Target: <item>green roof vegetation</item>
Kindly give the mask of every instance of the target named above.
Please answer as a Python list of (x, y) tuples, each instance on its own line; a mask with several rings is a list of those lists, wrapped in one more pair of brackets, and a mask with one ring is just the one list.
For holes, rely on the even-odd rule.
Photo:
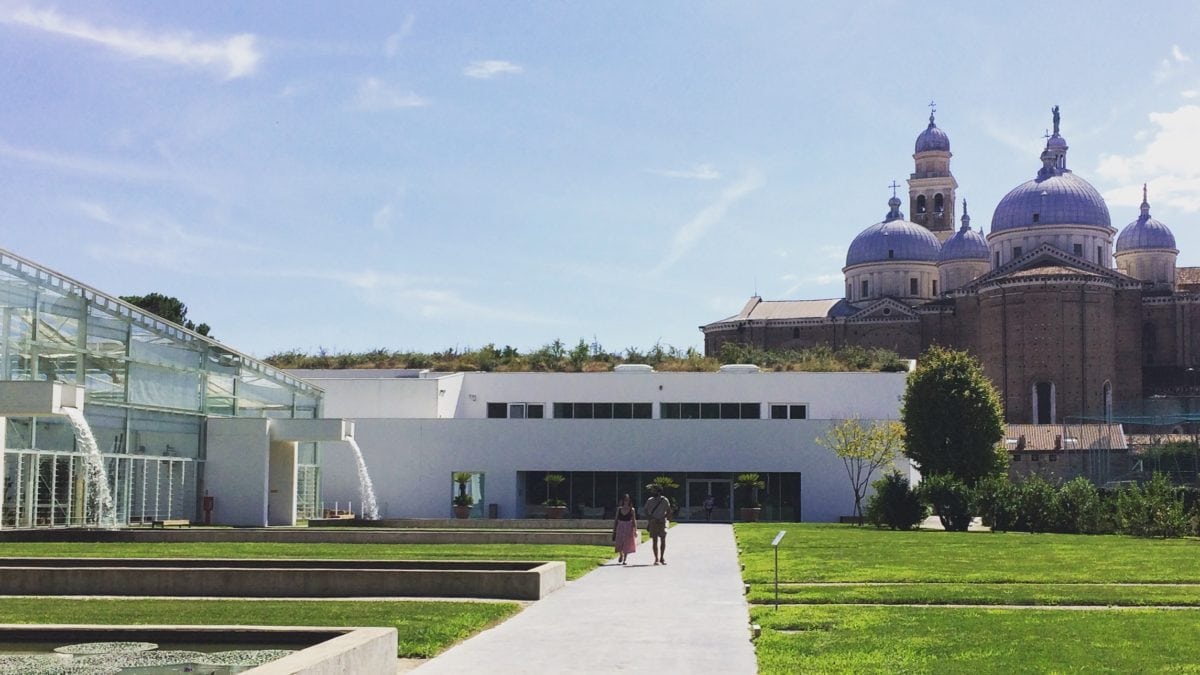
[(293, 350), (272, 354), (264, 360), (275, 367), (293, 369), (424, 369), (446, 372), (478, 371), (487, 372), (605, 372), (621, 364), (647, 364), (659, 371), (678, 372), (711, 372), (726, 364), (754, 364), (766, 370), (816, 372), (875, 371), (904, 372), (908, 365), (894, 351), (851, 346), (836, 350), (824, 345), (798, 350), (766, 350), (738, 343), (725, 343), (717, 356), (707, 356), (693, 348), (681, 349), (659, 343), (645, 350), (634, 347), (615, 352), (606, 350), (597, 342), (588, 343), (581, 338), (573, 349), (558, 339), (533, 351), (523, 352), (511, 346), (500, 348), (490, 343), (478, 348), (450, 348), (441, 352), (394, 351), (382, 348), (361, 352), (331, 353), (321, 348), (314, 354)]

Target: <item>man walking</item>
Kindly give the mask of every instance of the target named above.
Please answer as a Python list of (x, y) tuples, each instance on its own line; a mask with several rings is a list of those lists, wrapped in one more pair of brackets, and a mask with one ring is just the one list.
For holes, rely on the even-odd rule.
[(651, 538), (655, 560), (654, 565), (665, 565), (665, 557), (666, 537), (668, 525), (668, 519), (671, 509), (669, 500), (661, 494), (661, 486), (652, 483), (649, 487), (651, 495), (645, 504), (643, 511), (647, 519), (647, 529)]

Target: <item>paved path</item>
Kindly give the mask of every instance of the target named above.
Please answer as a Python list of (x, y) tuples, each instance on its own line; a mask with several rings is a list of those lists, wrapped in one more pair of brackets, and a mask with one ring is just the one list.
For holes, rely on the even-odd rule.
[(754, 675), (757, 671), (732, 528), (729, 524), (681, 524), (669, 530), (666, 566), (654, 566), (649, 542), (640, 545), (625, 567), (610, 562), (527, 608), (513, 618), (454, 647), (414, 670), (414, 675), (460, 674), (474, 671), (492, 674), (637, 673), (664, 675), (679, 673), (720, 673), (724, 675)]

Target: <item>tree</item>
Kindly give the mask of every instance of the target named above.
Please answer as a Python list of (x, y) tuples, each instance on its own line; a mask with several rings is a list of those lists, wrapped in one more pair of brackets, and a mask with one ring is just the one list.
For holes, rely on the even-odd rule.
[(901, 421), (904, 427), (904, 453), (925, 476), (944, 474), (955, 477), (970, 487), (981, 479), (1004, 471), (1004, 454), (1000, 444), (1004, 434), (1003, 412), (999, 396), (975, 359), (965, 352), (933, 346), (922, 355), (914, 372), (909, 375), (901, 409)]
[(196, 324), (187, 319), (187, 306), (180, 300), (172, 296), (168, 296), (158, 293), (152, 293), (142, 296), (120, 296), (121, 299), (161, 318), (208, 337), (211, 329), (207, 323)]
[(908, 480), (897, 471), (893, 470), (873, 483), (874, 492), (868, 501), (866, 516), (869, 521), (876, 526), (902, 530), (910, 530), (918, 526), (927, 515), (927, 511), (918, 494), (912, 490)]
[(852, 487), (854, 498), (854, 515), (861, 526), (863, 519), (863, 501), (877, 471), (890, 466), (903, 446), (904, 429), (898, 422), (888, 422), (865, 424), (856, 418), (846, 420), (828, 430), (825, 436), (816, 439), (817, 443), (830, 449), (842, 460)]

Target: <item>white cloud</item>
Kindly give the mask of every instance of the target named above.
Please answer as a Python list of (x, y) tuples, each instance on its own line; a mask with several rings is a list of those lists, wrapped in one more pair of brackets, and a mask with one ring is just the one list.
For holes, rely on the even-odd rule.
[(659, 274), (680, 260), (689, 251), (715, 226), (722, 220), (730, 207), (743, 198), (761, 187), (766, 182), (760, 173), (753, 171), (747, 174), (740, 180), (724, 189), (715, 201), (707, 206), (676, 230), (667, 255), (653, 270), (652, 274)]
[(232, 251), (253, 252), (258, 249), (240, 240), (222, 239), (194, 234), (168, 216), (127, 213), (116, 215), (106, 205), (93, 202), (79, 202), (75, 207), (86, 218), (109, 228), (109, 232), (96, 240), (103, 242), (91, 244), (87, 249), (93, 257), (107, 261), (123, 261), (178, 270), (212, 270), (216, 273), (225, 273), (201, 262), (208, 254), (225, 255)]
[(388, 36), (385, 41), (384, 48), (385, 55), (390, 58), (394, 58), (399, 52), (400, 45), (404, 39), (410, 35), (415, 21), (415, 16), (409, 13), (399, 31)]
[(1181, 49), (1178, 45), (1172, 45), (1172, 57), (1175, 62), (1190, 62), (1191, 58), (1183, 53)]
[(665, 177), (674, 178), (681, 178), (699, 180), (715, 180), (721, 178), (721, 173), (717, 170), (715, 166), (709, 163), (701, 163), (693, 166), (687, 169), (677, 170), (654, 170), (652, 172)]
[(382, 232), (391, 232), (392, 228), (392, 224), (395, 217), (395, 210), (393, 204), (389, 203), (376, 210), (372, 219), (372, 225), (375, 230)]
[(135, 30), (97, 27), (82, 21), (64, 17), (52, 9), (39, 11), (28, 8), (23, 8), (8, 12), (0, 12), (0, 22), (34, 29), (57, 35), (95, 43), (129, 56), (152, 59), (192, 67), (205, 68), (223, 73), (227, 80), (254, 74), (262, 57), (256, 47), (256, 37), (252, 34), (240, 34), (221, 40), (200, 40), (188, 33), (166, 34), (149, 34)]
[(1184, 98), (1191, 99), (1195, 98), (1200, 97), (1200, 90), (1192, 89), (1181, 91), (1181, 96)]
[(523, 72), (523, 67), (519, 65), (503, 60), (486, 60), (482, 61), (476, 61), (464, 68), (463, 73), (466, 76), (478, 79), (491, 79), (500, 75), (511, 74), (519, 74)]
[(1186, 105), (1174, 111), (1149, 115), (1153, 128), (1140, 152), (1129, 155), (1103, 155), (1097, 169), (1098, 175), (1117, 186), (1103, 193), (1105, 198), (1111, 205), (1135, 207), (1141, 202), (1141, 183), (1149, 183), (1151, 204), (1163, 205), (1189, 212), (1200, 211), (1200, 105)]
[(1190, 56), (1184, 53), (1178, 45), (1172, 45), (1170, 55), (1161, 60), (1153, 75), (1155, 82), (1161, 83), (1169, 79), (1176, 72), (1186, 64), (1190, 63), (1192, 60)]
[(354, 103), (355, 107), (365, 110), (375, 111), (392, 110), (425, 106), (429, 104), (428, 100), (410, 91), (406, 91), (393, 87), (374, 77), (365, 79), (360, 85), (355, 97)]

